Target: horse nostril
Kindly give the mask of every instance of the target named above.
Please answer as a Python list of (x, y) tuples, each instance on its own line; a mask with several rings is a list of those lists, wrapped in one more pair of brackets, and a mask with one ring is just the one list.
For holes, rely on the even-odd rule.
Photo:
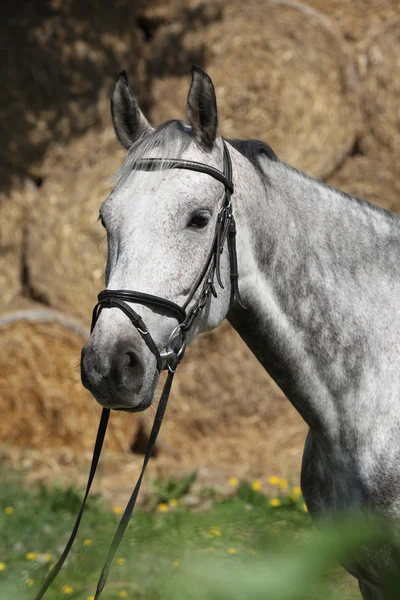
[(138, 393), (143, 385), (145, 370), (143, 361), (137, 352), (131, 348), (123, 348), (120, 347), (116, 349), (112, 362), (110, 373), (109, 375), (111, 380), (118, 386), (123, 386), (134, 393)]
[(127, 367), (129, 370), (132, 377), (143, 377), (144, 373), (144, 367), (142, 362), (138, 355), (133, 351), (127, 351), (126, 354), (128, 357), (128, 363)]

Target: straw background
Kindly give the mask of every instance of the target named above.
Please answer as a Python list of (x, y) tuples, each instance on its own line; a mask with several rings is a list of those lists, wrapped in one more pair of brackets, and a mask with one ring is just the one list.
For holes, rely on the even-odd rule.
[[(210, 72), (216, 87), (221, 133), (230, 138), (256, 137), (268, 142), (283, 160), (340, 189), (400, 213), (398, 150), (400, 145), (400, 8), (397, 0), (308, 0), (304, 4), (288, 0), (213, 1), (153, 0), (143, 2), (92, 0), (87, 2), (43, 0), (33, 3), (16, 2), (0, 8), (0, 32), (8, 57), (0, 93), (0, 402), (5, 416), (0, 423), (1, 462), (25, 470), (28, 480), (52, 481), (56, 476), (83, 482), (100, 409), (79, 382), (79, 360), (96, 296), (103, 286), (106, 251), (104, 232), (97, 220), (99, 206), (112, 188), (112, 176), (125, 157), (113, 134), (109, 112), (109, 98), (115, 76), (124, 68), (145, 113), (155, 125), (170, 118), (183, 118), (192, 62)], [(231, 327), (226, 322), (215, 331), (199, 338), (189, 350), (178, 374), (152, 468), (180, 474), (197, 468), (202, 482), (223, 484), (228, 475), (265, 478), (273, 472), (298, 478), (306, 426)], [(113, 414), (98, 488), (111, 498), (127, 489), (138, 470), (154, 412), (153, 408), (139, 417)]]

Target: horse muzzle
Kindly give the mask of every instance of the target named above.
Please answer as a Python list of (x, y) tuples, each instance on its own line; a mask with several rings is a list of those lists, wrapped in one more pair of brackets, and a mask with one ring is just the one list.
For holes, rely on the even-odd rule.
[(143, 390), (145, 381), (146, 371), (145, 364), (140, 352), (136, 347), (132, 339), (119, 339), (110, 352), (105, 353), (102, 348), (96, 348), (91, 339), (83, 348), (81, 356), (81, 377), (82, 383), (102, 406), (113, 409), (136, 410), (143, 410), (152, 402), (144, 398)]

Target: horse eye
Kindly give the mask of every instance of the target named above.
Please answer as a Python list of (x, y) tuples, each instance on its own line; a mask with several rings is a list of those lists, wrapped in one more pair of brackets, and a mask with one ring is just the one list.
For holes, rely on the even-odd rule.
[(210, 219), (209, 215), (203, 213), (199, 213), (192, 216), (188, 224), (188, 227), (194, 229), (201, 229), (205, 228), (208, 224)]

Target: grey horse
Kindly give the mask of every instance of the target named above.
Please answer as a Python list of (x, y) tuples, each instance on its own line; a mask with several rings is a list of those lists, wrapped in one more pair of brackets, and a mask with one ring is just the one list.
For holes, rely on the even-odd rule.
[[(226, 140), (233, 165), (234, 194), (240, 290), (248, 310), (230, 304), (229, 260), (225, 251), (220, 260), (224, 287), (205, 308), (190, 337), (217, 327), (226, 317), (309, 426), (302, 467), (301, 486), (311, 516), (332, 518), (344, 512), (367, 514), (372, 509), (389, 524), (394, 541), (378, 549), (366, 548), (347, 568), (358, 579), (363, 599), (384, 599), (389, 570), (396, 568), (396, 543), (399, 535), (400, 481), (400, 223), (399, 217), (315, 180), (280, 161), (268, 144), (257, 141)], [(101, 207), (100, 216), (108, 236), (107, 289), (135, 289), (182, 304), (205, 261), (212, 241), (218, 210), (224, 191), (222, 184), (204, 173), (176, 170), (145, 171), (132, 168), (145, 157), (190, 159), (222, 169), (223, 154), (215, 93), (211, 79), (200, 69), (194, 67), (187, 103), (189, 126), (180, 121), (168, 121), (154, 130), (141, 112), (123, 74), (117, 79), (112, 96), (112, 116), (117, 138), (128, 151), (114, 189)], [(82, 380), (102, 406), (133, 411), (148, 407), (154, 400), (158, 379), (155, 358), (121, 310), (104, 310), (82, 354)], [(134, 306), (142, 316), (159, 348), (164, 348), (177, 321), (151, 308)]]

